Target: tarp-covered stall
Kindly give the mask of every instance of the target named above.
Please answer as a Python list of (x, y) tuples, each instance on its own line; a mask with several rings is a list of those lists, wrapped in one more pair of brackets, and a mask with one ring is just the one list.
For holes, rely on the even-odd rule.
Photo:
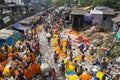
[(19, 21), (19, 23), (26, 27), (30, 27), (29, 28), (31, 27), (33, 23), (31, 19), (27, 18), (26, 19)]
[(13, 24), (12, 28), (15, 30), (22, 32), (25, 32), (23, 31), (27, 28), (19, 23), (14, 23), (16, 24)]
[(13, 30), (2, 29), (1, 31), (0, 29), (0, 46), (2, 46), (5, 41), (10, 47), (12, 45), (14, 32)]

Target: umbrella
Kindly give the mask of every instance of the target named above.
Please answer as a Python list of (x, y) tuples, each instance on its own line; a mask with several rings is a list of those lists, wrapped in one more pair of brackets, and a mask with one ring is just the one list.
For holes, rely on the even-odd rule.
[(103, 72), (99, 72), (101, 71), (97, 72), (96, 77), (100, 79), (101, 80), (102, 80), (103, 74)]
[(84, 74), (80, 75), (80, 80), (89, 80), (93, 77), (89, 74)]

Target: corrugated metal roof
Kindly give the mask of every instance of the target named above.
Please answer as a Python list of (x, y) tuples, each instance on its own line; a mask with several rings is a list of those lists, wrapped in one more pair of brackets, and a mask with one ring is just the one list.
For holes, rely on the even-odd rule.
[(91, 10), (90, 14), (100, 14), (111, 15), (115, 15), (115, 12), (111, 10), (102, 10), (104, 11), (98, 10)]
[(74, 15), (83, 15), (87, 12), (82, 10), (76, 9), (72, 11), (71, 14)]
[(103, 14), (103, 12), (99, 10), (92, 10), (91, 9), (90, 14)]
[(8, 6), (0, 5), (0, 9), (1, 8), (7, 7)]
[(106, 6), (98, 6), (93, 9), (95, 10), (103, 10), (101, 11), (108, 10), (113, 11), (113, 9)]
[(103, 14), (110, 15), (115, 15), (115, 12), (111, 10), (105, 10), (104, 9)]

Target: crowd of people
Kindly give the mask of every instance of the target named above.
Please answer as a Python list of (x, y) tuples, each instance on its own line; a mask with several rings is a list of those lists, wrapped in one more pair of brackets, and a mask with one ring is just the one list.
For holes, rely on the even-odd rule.
[[(71, 38), (73, 37), (68, 36), (66, 39), (66, 43), (64, 46), (62, 43), (62, 30), (63, 32), (65, 28), (64, 23), (61, 18), (60, 18), (58, 23), (54, 24), (54, 21), (47, 20), (44, 27), (45, 27), (45, 29), (48, 35), (47, 37), (49, 45), (49, 46), (51, 45), (52, 47), (52, 40), (50, 39), (55, 38), (57, 38), (57, 46), (54, 47), (57, 47), (66, 55), (64, 59), (61, 61), (60, 60), (59, 52), (55, 51), (54, 54), (54, 60), (55, 64), (60, 64), (60, 68), (61, 76), (62, 74), (65, 78), (67, 63), (71, 62), (70, 63), (74, 66), (74, 69), (75, 73), (79, 76), (83, 74), (88, 74), (92, 76), (91, 80), (119, 80), (120, 78), (120, 70), (119, 66), (114, 65), (113, 61), (108, 57), (110, 57), (109, 53), (110, 55), (110, 50), (106, 50), (104, 55), (105, 56), (100, 59), (100, 56), (98, 55), (94, 55), (95, 50), (97, 50), (93, 45), (89, 46), (91, 45), (85, 44), (83, 40), (80, 41), (78, 45), (80, 46), (77, 47), (79, 51), (81, 56), (81, 60), (74, 60), (75, 57), (72, 57), (76, 54), (72, 53), (75, 51), (72, 48), (72, 42), (73, 42)], [(89, 62), (86, 60), (86, 56), (89, 55), (93, 55), (93, 58), (91, 62)], [(99, 72), (102, 72), (102, 78), (101, 78), (98, 76), (95, 75)], [(94, 52), (92, 54), (88, 54), (87, 51), (90, 50)], [(117, 69), (117, 71), (114, 75), (113, 73), (114, 69)], [(88, 67), (83, 66), (83, 64), (88, 64)], [(67, 60), (66, 64), (64, 60), (66, 60), (66, 58)], [(53, 35), (56, 34), (57, 34), (57, 37)], [(93, 67), (89, 67), (90, 64)], [(80, 80), (83, 80), (81, 77)], [(88, 79), (83, 79), (86, 80), (90, 80)], [(52, 16), (51, 19), (53, 18)], [(47, 26), (45, 25), (48, 24)], [(51, 15), (50, 13), (49, 15)], [(69, 58), (68, 60), (67, 57), (68, 58)], [(96, 70), (93, 70), (94, 69)]]
[(14, 42), (12, 46), (10, 46), (5, 43), (0, 48), (1, 55), (2, 54), (7, 54), (3, 56), (2, 57), (0, 60), (0, 76), (1, 80), (3, 79), (4, 80), (10, 80), (8, 79), (17, 80), (31, 80), (36, 75), (40, 73), (40, 64), (36, 59), (37, 56), (40, 55), (40, 51), (39, 40), (37, 32), (41, 31), (40, 30), (36, 31), (38, 30), (35, 30), (39, 28), (35, 28), (33, 29), (28, 29), (24, 31), (25, 32), (21, 34), (21, 39), (15, 43)]
[[(87, 51), (91, 49), (92, 51), (96, 50), (94, 47), (86, 44), (81, 40), (77, 48), (80, 53), (81, 57), (81, 60), (74, 60), (75, 57), (73, 56), (76, 54), (72, 53), (75, 51), (72, 48), (72, 41), (73, 43), (72, 37), (68, 36), (64, 42), (66, 43), (64, 45), (62, 42), (62, 31), (66, 28), (65, 25), (65, 21), (62, 17), (62, 20), (60, 16), (58, 19), (58, 15), (61, 15), (52, 10), (51, 11), (47, 11), (43, 14), (40, 17), (40, 19), (38, 23), (41, 23), (46, 32), (46, 36), (45, 36), (48, 41), (48, 45), (53, 49), (52, 42), (52, 38), (56, 38), (57, 40), (57, 46), (54, 46), (60, 49), (60, 51), (62, 51), (64, 58), (65, 59), (60, 60), (61, 55), (60, 57), (59, 51), (55, 50), (53, 56), (54, 61), (55, 65), (60, 65), (58, 70), (57, 68), (56, 70), (57, 66), (51, 70), (52, 77), (52, 80), (57, 80), (57, 76), (58, 72), (61, 72), (61, 76), (65, 78), (67, 78), (66, 75), (67, 69), (69, 66), (69, 64), (72, 64), (74, 68), (74, 69), (70, 70), (76, 73), (75, 74), (79, 76), (83, 74), (88, 74), (92, 77), (90, 79), (84, 78), (79, 77), (80, 80), (119, 80), (120, 78), (120, 70), (119, 66), (115, 66), (111, 59), (110, 61), (108, 57), (109, 55), (101, 59), (99, 59), (99, 55), (95, 55), (94, 59), (90, 62), (89, 63), (86, 59), (87, 54), (88, 55)], [(1, 57), (0, 60), (0, 77), (1, 79), (5, 79), (7, 80), (11, 78), (13, 80), (32, 80), (36, 75), (40, 75), (40, 69), (42, 55), (40, 52), (40, 47), (38, 34), (41, 30), (40, 29), (36, 27), (37, 28), (26, 30), (22, 35), (21, 40), (18, 41), (11, 46), (11, 47), (5, 43), (4, 45), (0, 47), (0, 51), (1, 53), (5, 53), (6, 55)], [(116, 73), (114, 76), (112, 73), (116, 67), (119, 73)], [(101, 78), (98, 76), (97, 75), (98, 72), (102, 72), (102, 78)], [(39, 56), (41, 56), (39, 59), (37, 59), (35, 58)], [(65, 62), (66, 58), (68, 60)], [(40, 80), (36, 78), (35, 80)], [(93, 67), (89, 67), (89, 65), (91, 66)], [(86, 66), (83, 65), (85, 64)], [(92, 69), (94, 68), (95, 70)]]

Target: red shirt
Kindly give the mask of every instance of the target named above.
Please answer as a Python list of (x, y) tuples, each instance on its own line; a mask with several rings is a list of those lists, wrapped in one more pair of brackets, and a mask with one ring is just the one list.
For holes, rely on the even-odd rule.
[(35, 48), (34, 46), (35, 51), (39, 51), (40, 49), (40, 47), (36, 45)]

